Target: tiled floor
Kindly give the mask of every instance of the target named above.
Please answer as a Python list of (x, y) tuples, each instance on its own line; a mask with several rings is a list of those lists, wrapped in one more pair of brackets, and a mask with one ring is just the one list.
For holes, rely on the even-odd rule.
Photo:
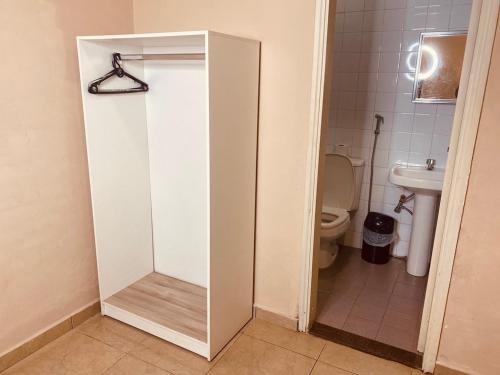
[(416, 375), (422, 373), (397, 363), (382, 359), (308, 335), (296, 332), (258, 320), (252, 321), (224, 350), (214, 361), (210, 362), (196, 355), (112, 319), (96, 316), (85, 323), (4, 372), (3, 375), (133, 375), (204, 374), (219, 375), (223, 374), (238, 375), (252, 374), (265, 375), (293, 375), (297, 374), (330, 375), (348, 375), (352, 374), (365, 375)]
[(410, 351), (416, 352), (418, 336), (427, 278), (414, 277), (406, 273), (404, 260), (392, 258), (390, 262), (384, 265), (370, 264), (362, 260), (359, 249), (343, 248), (333, 266), (326, 270), (321, 270), (319, 274), (318, 322), (333, 327), (347, 331)]

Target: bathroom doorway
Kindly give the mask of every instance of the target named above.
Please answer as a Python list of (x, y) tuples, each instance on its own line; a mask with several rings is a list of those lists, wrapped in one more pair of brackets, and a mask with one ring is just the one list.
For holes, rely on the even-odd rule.
[[(307, 204), (315, 209), (305, 217), (310, 224), (305, 233), (304, 276), (299, 319), (300, 329), (391, 359), (430, 371), (434, 368), (456, 241), (460, 222), (456, 215), (461, 213), (467, 181), (458, 177), (470, 166), (477, 122), (482, 97), (474, 97), (473, 92), (483, 94), (499, 3), (466, 1), (446, 8), (428, 4), (416, 7), (402, 2), (338, 2), (335, 10), (329, 9), (332, 22), (319, 24), (318, 33), (328, 37), (328, 46), (318, 56), (318, 66), (325, 69), (316, 78), (322, 88), (313, 93), (320, 104), (315, 109), (313, 122), (323, 123), (312, 136), (311, 175)], [(422, 44), (422, 33), (431, 32), (452, 33), (469, 29), (456, 108), (453, 104), (418, 101), (413, 80), (419, 63), (419, 48)], [(344, 202), (341, 208), (348, 213), (350, 222), (344, 232), (323, 235), (323, 239), (334, 240), (338, 246), (334, 261), (324, 269), (319, 269), (320, 262), (323, 202), (328, 155), (339, 154), (351, 161), (352, 171), (361, 159), (365, 163), (358, 202)], [(426, 170), (444, 171), (440, 205), (437, 199), (428, 221), (432, 221), (437, 233), (432, 232), (428, 246), (430, 262), (425, 260), (425, 272), (408, 269), (408, 258), (413, 242), (415, 202), (412, 189), (406, 189), (390, 178), (390, 170), (396, 165)], [(392, 256), (383, 264), (374, 264), (362, 259), (364, 221), (369, 210), (394, 218), (395, 237), (390, 247)], [(373, 147), (377, 113), (384, 118), (374, 155)], [(327, 19), (328, 7), (318, 6), (318, 19)], [(339, 217), (329, 216), (323, 223), (327, 227)], [(470, 74), (484, 79), (469, 81)], [(368, 210), (368, 197), (372, 193), (372, 205)], [(373, 165), (372, 189), (369, 184)], [(349, 189), (357, 190), (354, 181)]]

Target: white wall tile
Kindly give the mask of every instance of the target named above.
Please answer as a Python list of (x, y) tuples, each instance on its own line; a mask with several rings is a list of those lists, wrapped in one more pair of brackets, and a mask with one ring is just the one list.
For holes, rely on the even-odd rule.
[(467, 5), (453, 5), (451, 12), (450, 22), (449, 26), (450, 30), (466, 30), (468, 27), (471, 6), (466, 4)]
[(395, 110), (396, 112), (407, 113), (413, 113), (415, 110), (415, 105), (412, 101), (412, 93), (398, 93), (396, 100), (396, 105)]
[(405, 24), (406, 16), (406, 9), (390, 9), (384, 11), (383, 28), (384, 31), (396, 31), (403, 30), (403, 25)]
[(426, 165), (426, 161), (429, 155), (428, 153), (410, 152), (408, 156), (408, 164), (412, 166), (422, 166)]
[(340, 109), (345, 110), (355, 110), (356, 108), (356, 92), (349, 92), (345, 91), (340, 93)]
[(426, 114), (436, 114), (438, 105), (436, 104), (419, 103), (415, 103), (415, 113)]
[(384, 11), (382, 10), (374, 10), (376, 11), (371, 11), (363, 12), (363, 19), (362, 30), (365, 31), (383, 31)]
[(375, 92), (377, 89), (377, 83), (378, 77), (377, 73), (359, 73), (359, 75), (357, 83), (357, 91), (370, 92)]
[[(389, 214), (398, 221), (399, 238), (395, 246), (395, 255), (406, 256), (413, 217), (404, 211), (399, 214), (392, 212), (401, 193), (409, 194), (406, 190), (391, 184), (388, 180), (388, 172), (391, 166), (397, 163), (424, 166), (427, 158), (435, 158), (437, 167), (444, 167), (447, 159), (447, 152), (455, 105), (412, 104), (413, 81), (420, 33), (425, 30), (446, 31), (452, 27), (465, 28), (472, 0), (378, 0), (352, 1), (340, 0), (337, 4), (337, 20), (334, 50), (334, 72), (332, 92), (332, 103), (329, 113), (329, 126), (327, 134), (327, 149), (332, 151), (335, 143), (351, 144), (351, 155), (364, 159), (366, 163), (360, 208), (353, 218), (346, 240), (353, 246), (361, 246), (363, 223), (367, 210), (369, 170), (370, 157), (374, 139), (375, 113), (379, 113), (386, 118), (379, 135), (374, 160), (374, 178), (373, 209)], [(413, 208), (413, 201), (406, 205)]]
[(435, 134), (433, 135), (431, 151), (434, 154), (438, 155), (442, 154), (446, 154), (448, 149), (450, 137), (446, 135)]
[(344, 13), (338, 13), (337, 11), (335, 18), (335, 32), (338, 33), (342, 32), (343, 31), (344, 17)]
[(401, 73), (414, 73), (416, 69), (418, 54), (417, 52), (403, 52), (400, 54), (399, 71)]
[(342, 110), (338, 112), (338, 119), (337, 121), (339, 125), (339, 127), (345, 128), (349, 128), (353, 129), (356, 128), (355, 123), (355, 111), (343, 110)]
[(399, 9), (406, 8), (406, 0), (385, 0), (384, 3), (384, 9)]
[(407, 0), (407, 8), (416, 7), (427, 7), (429, 4), (429, 0)]
[(389, 153), (388, 166), (393, 166), (394, 164), (407, 165), (408, 161), (408, 156), (409, 152), (407, 151), (400, 151), (392, 149), (391, 149)]
[(449, 115), (445, 115), (439, 114), (436, 116), (434, 133), (437, 134), (446, 135), (450, 136), (451, 134), (452, 127), (453, 123), (453, 116)]
[(399, 55), (401, 55), (397, 52), (385, 52), (380, 54), (379, 73), (391, 73), (396, 72), (398, 71), (399, 59)]
[(405, 30), (403, 33), (402, 50), (405, 51), (418, 51), (418, 46), (421, 32), (419, 31)]
[(411, 132), (413, 128), (414, 113), (396, 113), (394, 117), (394, 124), (393, 131), (400, 132)]
[(380, 54), (378, 53), (362, 53), (359, 58), (359, 72), (364, 73), (377, 73), (378, 71), (379, 66)]
[(392, 110), (387, 112), (383, 111), (377, 111), (377, 113), (384, 117), (384, 121), (381, 127), (381, 131), (386, 132), (386, 131), (390, 131), (393, 129), (394, 119), (394, 113)]
[(375, 101), (375, 93), (367, 92), (359, 92), (357, 93), (356, 104), (356, 108), (357, 110), (370, 111), (374, 111)]
[(381, 33), (382, 40), (380, 50), (383, 52), (400, 52), (403, 39), (403, 31), (385, 31)]
[(423, 8), (415, 7), (413, 8), (408, 8), (406, 12), (405, 22), (404, 26), (404, 30), (425, 30), (427, 17), (427, 8), (421, 7)]
[(362, 11), (364, 8), (364, 0), (348, 0), (345, 4), (345, 11), (347, 12)]
[(345, 6), (347, 1), (350, 1), (348, 0), (337, 0), (336, 3), (336, 9), (337, 13), (340, 13), (345, 12)]
[(362, 33), (358, 32), (359, 33), (354, 33), (348, 32), (350, 33), (343, 33), (342, 46), (342, 51), (349, 52), (361, 52), (362, 48)]
[(415, 114), (413, 124), (413, 133), (419, 133), (432, 134), (434, 130), (434, 122), (435, 118), (433, 115), (427, 114)]
[(432, 134), (427, 134), (413, 133), (411, 137), (410, 152), (417, 153), (425, 154), (429, 154), (430, 150), (431, 150), (432, 138)]
[(373, 111), (358, 111), (356, 114), (356, 120), (359, 129), (372, 130), (374, 127), (374, 115)]
[(352, 73), (338, 73), (335, 78), (334, 83), (337, 87), (338, 91), (343, 91), (341, 92), (350, 91), (356, 91), (357, 84), (358, 80), (358, 72), (354, 73), (350, 72)]
[(348, 12), (350, 13), (345, 13), (344, 18), (343, 32), (361, 32), (363, 28), (363, 12)]
[(383, 33), (374, 31), (372, 32), (363, 32), (362, 35), (362, 51), (365, 52), (379, 52), (381, 48), (383, 40), (382, 39)]
[(394, 109), (394, 106), (396, 98), (396, 94), (392, 93), (383, 92), (379, 92), (376, 96), (375, 106), (375, 110), (376, 112), (381, 111), (390, 111)]
[(390, 150), (392, 136), (392, 132), (390, 131), (381, 131), (377, 139), (377, 149), (384, 150)]
[(404, 93), (411, 93), (413, 92), (414, 80), (414, 74), (412, 73), (399, 73), (398, 75), (397, 92)]
[(410, 151), (411, 133), (399, 132), (393, 132), (392, 136), (391, 145), (391, 150), (400, 151), (406, 151), (406, 152)]
[(450, 23), (451, 7), (449, 6), (434, 6), (429, 8), (427, 17), (426, 26), (426, 31), (433, 31), (447, 29)]

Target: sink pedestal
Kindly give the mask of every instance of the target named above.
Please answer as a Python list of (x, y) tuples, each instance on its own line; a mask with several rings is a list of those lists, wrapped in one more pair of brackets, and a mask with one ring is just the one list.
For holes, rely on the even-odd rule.
[(422, 190), (416, 190), (415, 195), (414, 210), (412, 228), (409, 251), (407, 262), (407, 272), (414, 276), (425, 276), (427, 273), (432, 247), (435, 224), (435, 216), (437, 200), (438, 196), (436, 191)]

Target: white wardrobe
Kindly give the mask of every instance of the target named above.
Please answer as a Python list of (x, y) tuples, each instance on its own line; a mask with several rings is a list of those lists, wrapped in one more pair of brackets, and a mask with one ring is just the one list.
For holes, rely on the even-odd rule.
[[(194, 32), (78, 37), (78, 46), (99, 282), (102, 313), (148, 332), (201, 355), (211, 360), (252, 317), (259, 67), (259, 42), (209, 31)], [(121, 61), (122, 69), (149, 84), (149, 92), (97, 95), (88, 92), (88, 83), (110, 71), (112, 53), (127, 55), (136, 54), (144, 59)], [(101, 85), (120, 89), (135, 85), (128, 78), (113, 78)], [(174, 56), (168, 59), (154, 58), (162, 55)]]

